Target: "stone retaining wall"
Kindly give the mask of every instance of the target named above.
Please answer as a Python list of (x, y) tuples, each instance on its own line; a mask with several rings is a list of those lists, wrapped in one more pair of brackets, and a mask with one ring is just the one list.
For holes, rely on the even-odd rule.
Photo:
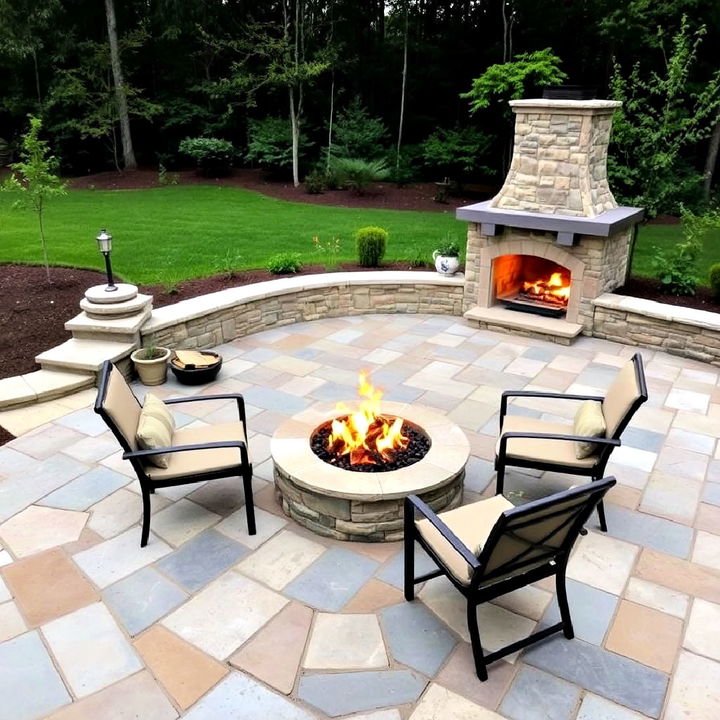
[(157, 345), (173, 348), (191, 348), (212, 347), (252, 333), (298, 322), (333, 317), (375, 313), (423, 313), (461, 316), (462, 311), (464, 279), (462, 275), (446, 277), (432, 272), (393, 272), (377, 271), (364, 273), (334, 273), (276, 280), (227, 290), (184, 301), (154, 310), (151, 319), (142, 327), (141, 336), (146, 341), (151, 335)]
[(683, 307), (679, 307), (644, 299), (606, 293), (593, 301), (594, 309), (593, 336), (621, 343), (657, 349), (673, 354), (698, 360), (720, 366), (720, 314)]

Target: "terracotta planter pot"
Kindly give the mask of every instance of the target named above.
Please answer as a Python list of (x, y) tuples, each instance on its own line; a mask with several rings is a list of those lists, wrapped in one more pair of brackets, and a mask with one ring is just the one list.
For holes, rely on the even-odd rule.
[(141, 348), (132, 352), (131, 357), (140, 380), (144, 385), (149, 386), (158, 385), (165, 382), (167, 374), (167, 364), (171, 354), (171, 350), (161, 347), (155, 348), (159, 355), (151, 359), (146, 359), (142, 356), (146, 353), (146, 348)]

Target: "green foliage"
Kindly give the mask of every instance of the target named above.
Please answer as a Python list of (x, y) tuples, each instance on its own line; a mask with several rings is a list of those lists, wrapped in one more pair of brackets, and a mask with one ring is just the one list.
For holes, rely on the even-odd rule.
[(363, 267), (379, 267), (380, 264), (385, 254), (388, 236), (388, 232), (383, 228), (376, 226), (367, 226), (357, 230), (354, 236), (359, 264)]
[(302, 269), (303, 265), (300, 254), (296, 252), (285, 252), (272, 255), (267, 262), (266, 269), (273, 274), (287, 274), (296, 273)]
[(408, 184), (415, 182), (418, 178), (418, 169), (422, 162), (422, 145), (407, 145), (402, 147), (400, 155), (399, 164), (395, 149), (389, 150), (386, 154), (386, 161), (390, 169), (387, 180), (394, 183), (399, 187), (403, 187)]
[(215, 268), (218, 273), (224, 274), (229, 278), (235, 277), (237, 271), (243, 262), (243, 257), (241, 253), (228, 249), (220, 260), (216, 264)]
[(683, 209), (682, 220), (684, 240), (665, 250), (657, 248), (653, 263), (653, 267), (659, 279), (668, 292), (677, 295), (694, 295), (696, 288), (700, 281), (698, 274), (698, 261), (703, 248), (703, 241), (712, 230), (720, 228), (720, 212), (712, 211), (701, 214), (696, 214)]
[(408, 264), (410, 268), (418, 268), (431, 266), (427, 251), (424, 247), (417, 245), (412, 247), (404, 259)]
[(437, 171), (440, 177), (458, 177), (475, 173), (493, 174), (493, 170), (485, 165), (481, 164), (481, 160), (486, 157), (494, 140), (493, 136), (473, 127), (466, 128), (440, 129), (431, 134), (422, 145), (422, 157), (425, 165)]
[(178, 185), (179, 181), (179, 177), (177, 173), (168, 173), (167, 168), (161, 163), (158, 168), (158, 185), (162, 187), (165, 186), (173, 186)]
[(369, 184), (381, 181), (387, 178), (389, 174), (389, 170), (384, 160), (365, 160), (358, 158), (335, 158), (331, 167), (341, 184), (353, 190), (361, 196)]
[(326, 271), (333, 271), (337, 269), (338, 263), (338, 257), (341, 251), (341, 242), (339, 237), (334, 237), (324, 241), (318, 236), (314, 236), (312, 240), (315, 251), (322, 259), (323, 264)]
[[(267, 169), (275, 171), (292, 167), (292, 133), (291, 126), (288, 120), (277, 117), (267, 117), (260, 120), (254, 119), (249, 121), (248, 128), (248, 150), (246, 158)], [(310, 143), (301, 134), (299, 149), (299, 154), (301, 158), (306, 150), (310, 147)]]
[(332, 155), (336, 157), (351, 158), (360, 158), (366, 160), (377, 159), (384, 153), (384, 145), (387, 140), (388, 134), (387, 128), (379, 118), (372, 117), (362, 105), (360, 98), (356, 96), (345, 110), (338, 113), (337, 119), (333, 127), (333, 140)]
[(691, 81), (705, 27), (693, 31), (684, 16), (680, 28), (668, 43), (661, 28), (656, 32), (663, 62), (662, 72), (635, 64), (627, 77), (623, 75), (622, 68), (616, 63), (611, 83), (612, 97), (624, 104), (616, 111), (608, 167), (609, 178), (619, 200), (626, 204), (644, 207), (649, 217), (661, 212), (676, 212), (682, 204), (698, 194), (703, 177), (687, 163), (687, 156), (699, 142), (710, 135), (720, 109), (720, 71), (715, 71), (703, 87), (698, 88)]
[(720, 300), (720, 263), (716, 263), (711, 265), (708, 272), (709, 278), (709, 283), (714, 295), (716, 299)]
[(470, 101), (470, 112), (474, 113), (480, 109), (488, 107), (495, 96), (499, 99), (520, 99), (529, 86), (539, 87), (559, 84), (568, 77), (560, 68), (561, 59), (549, 48), (545, 49), (517, 55), (513, 61), (501, 64), (492, 65), (480, 76), (472, 80), (471, 90), (459, 96)]
[(30, 128), (22, 139), (21, 160), (10, 166), (13, 174), (0, 186), (0, 190), (18, 193), (18, 198), (14, 204), (18, 207), (31, 208), (37, 216), (44, 263), (48, 282), (50, 282), (49, 260), (43, 222), (43, 215), (47, 200), (52, 197), (65, 194), (65, 184), (55, 173), (57, 162), (50, 152), (47, 142), (39, 138), (42, 127), (41, 119), (30, 116)]
[(438, 255), (446, 257), (459, 257), (460, 253), (460, 247), (457, 241), (446, 236), (445, 240), (435, 249)]
[(310, 172), (306, 177), (304, 181), (304, 189), (307, 194), (321, 194), (325, 187), (325, 174), (316, 169)]
[(214, 138), (186, 138), (179, 144), (179, 151), (195, 160), (199, 170), (208, 176), (228, 175), (232, 169), (232, 165), (236, 152), (232, 143), (226, 140)]

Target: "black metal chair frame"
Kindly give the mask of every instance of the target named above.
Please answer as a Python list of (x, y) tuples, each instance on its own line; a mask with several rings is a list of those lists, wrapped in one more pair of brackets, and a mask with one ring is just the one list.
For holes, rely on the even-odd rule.
[[(604, 495), (616, 482), (615, 477), (607, 477), (588, 485), (564, 491), (503, 512), (496, 522), (479, 556), (474, 555), (432, 509), (415, 495), (409, 495), (405, 501), (404, 528), (404, 596), (407, 601), (414, 600), (414, 585), (444, 574), (466, 599), (467, 621), (476, 673), (481, 682), (488, 679), (487, 665), (534, 643), (561, 631), (567, 639), (575, 638), (566, 591), (566, 570), (571, 550), (585, 523)], [(482, 650), (476, 610), (478, 605), (542, 579), (555, 575), (557, 597), (561, 621), (488, 654)], [(510, 561), (488, 573), (484, 570), (498, 542), (504, 534), (527, 526), (538, 520), (522, 521), (526, 516), (541, 509), (550, 510), (542, 516), (542, 521), (561, 514), (567, 510), (552, 512), (552, 508), (584, 494), (588, 498), (567, 521), (537, 543), (520, 552)], [(425, 517), (472, 569), (469, 585), (463, 584), (455, 577), (432, 547), (420, 533), (415, 524), (415, 512)], [(439, 568), (415, 578), (414, 571), (414, 544), (416, 540)], [(542, 545), (569, 524), (571, 528), (558, 548)], [(526, 558), (530, 551), (537, 548), (546, 549), (545, 553)]]
[[(642, 362), (642, 356), (637, 352), (631, 359), (634, 364), (636, 381), (640, 391), (640, 395), (630, 408), (610, 438), (588, 437), (575, 435), (517, 431), (502, 433), (503, 422), (508, 410), (508, 399), (512, 397), (527, 397), (584, 401), (591, 400), (603, 402), (604, 396), (579, 395), (548, 392), (513, 390), (502, 392), (499, 422), (500, 432), (500, 444), (495, 458), (496, 482), (496, 494), (503, 494), (506, 467), (523, 467), (532, 469), (584, 476), (588, 476), (595, 481), (604, 477), (608, 461), (614, 448), (622, 444), (620, 438), (636, 411), (649, 397)], [(507, 442), (515, 438), (589, 442), (602, 446), (598, 453), (596, 462), (593, 466), (583, 467), (536, 461), (529, 459), (507, 457)], [(607, 525), (603, 501), (599, 501), (597, 508), (600, 529), (606, 533)]]
[[(133, 450), (126, 441), (123, 435), (104, 407), (112, 365), (111, 361), (105, 361), (102, 369), (94, 411), (99, 414), (111, 430), (123, 449), (123, 459), (129, 460), (137, 475), (141, 488), (143, 512), (141, 547), (146, 547), (149, 537), (151, 513), (150, 494), (154, 494), (156, 489), (194, 483), (237, 475), (241, 477), (244, 491), (248, 531), (250, 535), (256, 535), (256, 526), (252, 488), (253, 467), (249, 460), (247, 445), (244, 441), (217, 441), (206, 443), (164, 447), (148, 450)], [(240, 459), (238, 464), (214, 471), (191, 474), (165, 480), (154, 480), (147, 475), (142, 461), (154, 455), (201, 450), (221, 449), (222, 448), (238, 448)], [(246, 417), (244, 399), (241, 394), (229, 393), (166, 399), (162, 401), (167, 405), (171, 405), (189, 402), (234, 399), (237, 404), (239, 419), (247, 433)]]

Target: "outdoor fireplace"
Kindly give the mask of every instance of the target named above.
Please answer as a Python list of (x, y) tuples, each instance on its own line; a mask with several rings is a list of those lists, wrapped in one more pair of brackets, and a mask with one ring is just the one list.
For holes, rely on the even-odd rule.
[(359, 385), (363, 400), (358, 409), (350, 410), (343, 404), (330, 408), (317, 406), (299, 413), (279, 427), (273, 436), (271, 446), (276, 490), (284, 512), (302, 525), (319, 534), (341, 540), (376, 542), (399, 540), (403, 535), (403, 499), (409, 494), (417, 494), (436, 511), (457, 507), (462, 499), (466, 463), (469, 457), (469, 443), (461, 429), (443, 415), (428, 408), (394, 402), (380, 402), (382, 392), (372, 387), (363, 373)]
[[(513, 159), (502, 189), (493, 199), (457, 209), (457, 218), (468, 221), (464, 306), (466, 319), (477, 321), (480, 327), (531, 335), (568, 343), (579, 334), (592, 332), (594, 299), (621, 286), (625, 280), (633, 228), (642, 218), (642, 209), (617, 206), (607, 181), (607, 152), (613, 114), (621, 103), (604, 100), (531, 99), (510, 101), (516, 117)], [(545, 317), (526, 315), (527, 310)]]

